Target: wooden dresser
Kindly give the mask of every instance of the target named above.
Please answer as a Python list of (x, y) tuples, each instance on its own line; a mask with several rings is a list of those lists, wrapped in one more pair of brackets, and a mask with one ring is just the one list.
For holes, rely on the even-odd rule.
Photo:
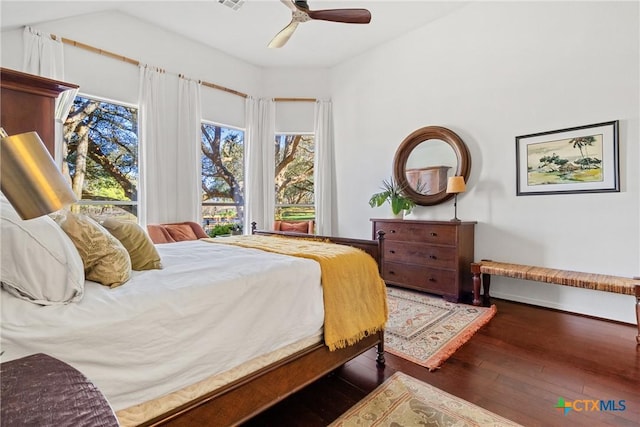
[(371, 219), (373, 227), (373, 235), (375, 239), (379, 230), (385, 232), (381, 262), (382, 268), (382, 277), (388, 284), (427, 292), (440, 295), (448, 301), (457, 302), (462, 299), (470, 302), (473, 288), (470, 265), (474, 260), (474, 231), (476, 222), (425, 221), (419, 220), (385, 219)]

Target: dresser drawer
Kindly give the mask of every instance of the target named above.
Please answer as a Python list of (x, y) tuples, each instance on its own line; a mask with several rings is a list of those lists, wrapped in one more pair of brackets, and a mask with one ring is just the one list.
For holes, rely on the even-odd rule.
[(391, 285), (442, 295), (447, 300), (457, 302), (465, 294), (470, 293), (473, 286), (469, 265), (474, 259), (474, 234), (475, 222), (464, 221), (458, 222), (444, 221), (411, 220), (391, 219), (371, 219), (373, 228), (373, 239), (377, 238), (379, 230), (385, 233), (381, 258), (382, 278)]
[(457, 275), (455, 271), (433, 268), (423, 267), (415, 265), (390, 262), (383, 262), (383, 278), (390, 283), (401, 285), (408, 285), (411, 287), (417, 287), (423, 289), (428, 292), (440, 294), (457, 294), (457, 285), (456, 281)]
[(449, 268), (453, 269), (457, 268), (458, 256), (456, 247), (450, 246), (438, 246), (412, 242), (402, 242), (393, 240), (385, 241), (384, 248), (384, 258), (386, 261), (408, 263), (438, 268)]
[(427, 226), (417, 222), (412, 224), (412, 220), (402, 222), (375, 222), (374, 235), (380, 230), (385, 232), (385, 241), (389, 241), (394, 240), (406, 242), (418, 242), (451, 245), (455, 245), (457, 228), (453, 225), (436, 224)]

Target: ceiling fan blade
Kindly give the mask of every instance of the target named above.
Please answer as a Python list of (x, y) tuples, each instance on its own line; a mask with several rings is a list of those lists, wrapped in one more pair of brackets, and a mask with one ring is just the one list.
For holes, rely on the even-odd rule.
[(270, 48), (279, 48), (285, 45), (297, 27), (299, 22), (293, 21), (280, 31), (271, 41), (268, 46)]
[(311, 19), (318, 20), (322, 20), (336, 22), (349, 23), (368, 24), (371, 20), (371, 13), (366, 9), (337, 9), (315, 10), (315, 11), (303, 9)]
[(295, 5), (293, 0), (281, 0), (282, 4), (283, 3), (289, 8), (293, 11), (296, 11), (297, 9)]

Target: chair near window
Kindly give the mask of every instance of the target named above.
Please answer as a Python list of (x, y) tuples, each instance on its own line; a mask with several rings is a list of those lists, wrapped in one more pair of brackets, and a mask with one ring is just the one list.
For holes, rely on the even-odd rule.
[(291, 232), (307, 234), (314, 234), (315, 228), (315, 220), (301, 221), (288, 221), (276, 220), (274, 223), (274, 230), (276, 231)]

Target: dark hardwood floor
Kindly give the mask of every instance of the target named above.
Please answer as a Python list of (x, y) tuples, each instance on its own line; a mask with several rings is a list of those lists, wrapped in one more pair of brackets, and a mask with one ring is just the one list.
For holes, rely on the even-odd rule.
[[(401, 371), (452, 394), (525, 426), (640, 426), (640, 346), (636, 346), (637, 327), (501, 300), (493, 300), (499, 310), (496, 316), (436, 371), (430, 372), (425, 368), (387, 353), (385, 370), (377, 370), (375, 364), (375, 352), (371, 350), (355, 359), (331, 375), (321, 379), (248, 422), (245, 426), (302, 426), (306, 427), (325, 426), (334, 420), (396, 371)], [(618, 401), (624, 401), (625, 410), (605, 411), (580, 410), (586, 405), (580, 404), (566, 415), (555, 407), (561, 396), (565, 401), (592, 400), (616, 401), (616, 409), (622, 409)], [(620, 309), (634, 310), (631, 306)]]

